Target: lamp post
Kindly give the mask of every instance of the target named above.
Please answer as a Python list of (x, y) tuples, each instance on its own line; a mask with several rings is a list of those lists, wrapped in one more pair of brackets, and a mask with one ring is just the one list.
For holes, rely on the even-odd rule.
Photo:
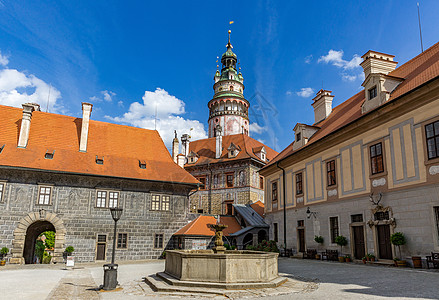
[(114, 224), (114, 235), (113, 242), (112, 257), (111, 264), (106, 264), (102, 267), (104, 267), (104, 283), (102, 288), (105, 290), (112, 290), (116, 288), (117, 284), (117, 273), (118, 265), (114, 263), (115, 257), (115, 253), (117, 234), (117, 223), (120, 218), (122, 214), (123, 210), (122, 208), (110, 208), (111, 215), (115, 223)]

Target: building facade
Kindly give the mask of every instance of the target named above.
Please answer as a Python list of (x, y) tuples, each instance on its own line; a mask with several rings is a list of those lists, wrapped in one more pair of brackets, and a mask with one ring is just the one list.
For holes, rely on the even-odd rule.
[[(439, 43), (397, 68), (392, 55), (371, 51), (366, 53), (361, 64), (365, 72), (364, 90), (332, 109), (333, 96), (330, 91), (321, 90), (313, 100), (315, 123), (311, 125), (298, 123), (294, 128), (295, 134), (294, 141), (260, 172), (265, 177), (266, 221), (271, 225), (270, 236), (281, 244), (298, 252), (304, 252), (307, 248), (340, 249), (335, 243), (336, 236), (341, 235), (347, 237), (349, 245), (343, 251), (360, 260), (366, 253), (373, 253), (380, 259), (407, 258), (412, 255), (428, 255), (439, 250)], [(390, 241), (390, 236), (395, 232), (401, 232), (406, 236), (407, 244), (401, 247), (402, 258)], [(325, 239), (322, 247), (314, 241), (314, 236), (321, 236)]]
[(236, 69), (237, 57), (232, 50), (229, 30), (229, 40), (226, 46), (227, 50), (221, 57), (222, 67), (221, 72), (217, 69), (214, 79), (214, 98), (208, 102), (209, 112), (208, 125), (209, 138), (190, 142), (188, 134), (182, 136), (182, 154), (177, 155), (179, 142), (176, 137), (173, 142), (172, 149), (174, 161), (183, 167), (201, 182), (198, 192), (190, 196), (190, 209), (192, 213), (213, 214), (232, 214), (232, 204), (247, 204), (259, 201), (264, 202), (263, 181), (259, 174), (259, 170), (277, 155), (276, 151), (249, 136), (249, 122), (248, 111), (250, 104), (244, 97), (243, 93), (244, 87), (242, 73)]
[(174, 163), (157, 131), (143, 129), (90, 120), (92, 105), (83, 102), (83, 119), (41, 112), (37, 104), (23, 104), (23, 110), (0, 105), (0, 211), (0, 245), (11, 249), (10, 263), (34, 263), (35, 240), (43, 231), (50, 230), (56, 232), (53, 262), (61, 262), (64, 249), (68, 246), (73, 246), (75, 259), (80, 262), (103, 261), (111, 258), (114, 222), (108, 208), (117, 207), (124, 209), (118, 224), (116, 247), (118, 260), (149, 259), (159, 257), (175, 232), (188, 222), (188, 193), (197, 186), (198, 181)]

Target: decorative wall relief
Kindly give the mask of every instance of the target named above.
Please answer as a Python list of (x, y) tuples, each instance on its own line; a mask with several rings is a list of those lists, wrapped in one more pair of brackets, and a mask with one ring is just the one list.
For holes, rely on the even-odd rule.
[(429, 171), (430, 175), (434, 175), (439, 174), (439, 166), (431, 166), (429, 169)]
[(302, 197), (298, 197), (300, 198), (297, 198), (296, 202), (297, 200), (297, 203), (303, 203), (304, 198)]
[(381, 178), (379, 179), (374, 179), (372, 182), (372, 186), (375, 187), (382, 186), (386, 184), (386, 180), (385, 178)]
[(333, 190), (328, 190), (328, 196), (336, 196), (337, 194), (337, 189), (331, 189)]

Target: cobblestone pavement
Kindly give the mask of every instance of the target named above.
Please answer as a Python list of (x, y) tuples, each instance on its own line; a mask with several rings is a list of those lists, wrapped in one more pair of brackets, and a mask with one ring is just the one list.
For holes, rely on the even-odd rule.
[(223, 296), (216, 295), (184, 294), (172, 293), (174, 294), (155, 293), (141, 278), (157, 272), (164, 270), (164, 261), (155, 261), (131, 263), (124, 262), (119, 265), (118, 280), (123, 289), (111, 292), (97, 292), (96, 288), (102, 283), (103, 277), (102, 264), (92, 264), (80, 265), (80, 269), (70, 270), (62, 270), (63, 266), (28, 266), (0, 268), (0, 282), (2, 287), (0, 295), (0, 299), (101, 299), (105, 300), (120, 299), (252, 299), (262, 298), (278, 300), (291, 299), (439, 299), (439, 291), (437, 287), (439, 280), (439, 270), (430, 271), (388, 267), (368, 266), (349, 263), (328, 262), (279, 258), (279, 272), (288, 277), (288, 282), (276, 289), (248, 290), (239, 292), (229, 291)]

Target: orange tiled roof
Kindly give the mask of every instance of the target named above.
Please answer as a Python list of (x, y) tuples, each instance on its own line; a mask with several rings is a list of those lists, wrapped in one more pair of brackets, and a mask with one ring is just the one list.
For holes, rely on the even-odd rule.
[(252, 203), (250, 206), (262, 217), (264, 217), (264, 203), (260, 201), (259, 201)]
[[(26, 149), (17, 148), (22, 116), (22, 109), (0, 105), (0, 147), (5, 144), (4, 148), (0, 155), (0, 166), (20, 167), (60, 172), (75, 173), (158, 181), (193, 184), (199, 183), (194, 177), (174, 163), (158, 132), (154, 130), (150, 130), (90, 120), (87, 153), (79, 152), (79, 147), (82, 119), (63, 115), (34, 111), (32, 115), (29, 140)], [(56, 150), (53, 159), (44, 159), (47, 149)], [(96, 155), (103, 156), (105, 164), (101, 165), (95, 163)], [(146, 169), (140, 169), (139, 160), (146, 161)]]
[[(216, 149), (216, 138), (214, 137), (190, 142), (189, 147), (189, 152), (193, 151), (199, 155), (199, 158), (196, 163), (185, 164), (186, 167), (211, 163), (222, 162), (252, 158), (262, 162), (260, 158), (254, 153), (254, 149), (265, 147), (266, 153), (266, 157), (270, 160), (274, 158), (278, 153), (269, 147), (254, 139), (244, 134), (223, 136), (222, 139), (223, 148), (221, 156), (219, 159), (215, 159)], [(228, 158), (228, 152), (227, 148), (231, 145), (231, 142), (242, 149), (237, 156), (233, 158)]]
[[(208, 224), (215, 224), (218, 222), (214, 216), (206, 216), (200, 215), (194, 220), (186, 225), (173, 235), (180, 235), (203, 236), (214, 236), (214, 232), (208, 226)], [(225, 236), (229, 236), (230, 234), (235, 232), (241, 230), (241, 227), (233, 216), (220, 216), (219, 223), (224, 224), (229, 226), (223, 231)]]
[[(425, 83), (439, 76), (439, 43), (437, 43), (414, 58), (387, 74), (394, 77), (403, 78), (403, 80), (391, 94), (388, 102), (392, 101)], [(320, 129), (310, 138), (308, 142), (303, 148), (313, 143), (360, 118), (363, 114), (361, 112), (361, 106), (365, 99), (365, 93), (364, 90), (353, 96), (334, 108), (330, 115), (324, 120), (317, 124)], [(288, 156), (292, 155), (296, 151), (293, 151), (293, 142), (277, 155), (265, 168)]]

